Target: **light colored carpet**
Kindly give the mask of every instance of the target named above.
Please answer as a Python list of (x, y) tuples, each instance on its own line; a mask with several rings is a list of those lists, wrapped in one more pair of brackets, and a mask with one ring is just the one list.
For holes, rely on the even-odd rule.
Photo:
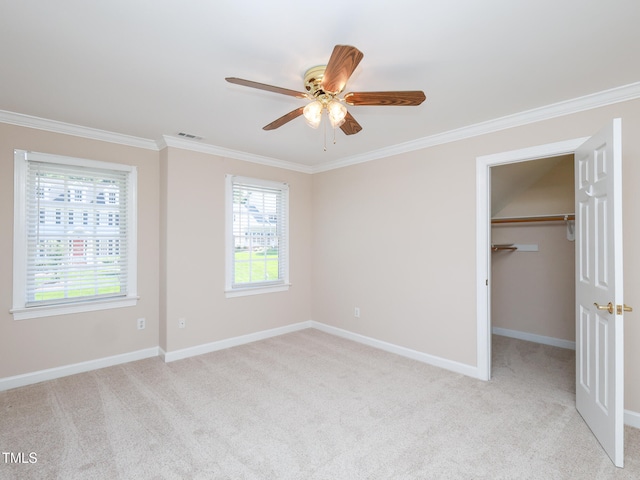
[(494, 380), (485, 383), (310, 329), (284, 336), (166, 364), (156, 357), (0, 393), (0, 449), (4, 452), (36, 452), (37, 464), (6, 464), (0, 456), (0, 479), (10, 479), (402, 479), (640, 479), (640, 430), (626, 427), (626, 469), (615, 468), (574, 409), (574, 352), (501, 337), (494, 337)]

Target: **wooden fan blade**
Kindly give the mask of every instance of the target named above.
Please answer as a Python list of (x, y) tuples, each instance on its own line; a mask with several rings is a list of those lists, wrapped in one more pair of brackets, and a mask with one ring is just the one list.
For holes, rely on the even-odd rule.
[(262, 128), (265, 130), (272, 130), (276, 129), (303, 114), (304, 107), (300, 107), (286, 114), (274, 121), (267, 125)]
[(350, 135), (355, 134), (361, 131), (362, 129), (361, 125), (360, 125), (348, 111), (345, 117), (345, 121), (340, 128), (346, 135)]
[(296, 97), (299, 98), (307, 98), (306, 94), (304, 93), (288, 89), (269, 85), (261, 83), (234, 77), (228, 77), (224, 79), (230, 83), (253, 88)]
[(388, 105), (395, 106), (416, 106), (421, 104), (426, 98), (424, 92), (420, 91), (390, 91), (388, 92), (371, 92), (347, 93), (344, 97), (345, 102), (350, 105), (371, 106), (384, 106)]
[(333, 51), (325, 70), (322, 82), (322, 88), (326, 93), (336, 94), (340, 93), (345, 87), (347, 82), (363, 57), (363, 53), (353, 46), (343, 45), (336, 45)]

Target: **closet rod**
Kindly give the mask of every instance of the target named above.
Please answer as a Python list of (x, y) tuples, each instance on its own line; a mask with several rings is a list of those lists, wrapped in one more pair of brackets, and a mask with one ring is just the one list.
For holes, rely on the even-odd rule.
[(575, 220), (575, 214), (560, 214), (556, 215), (534, 216), (513, 217), (494, 218), (491, 221), (492, 224), (519, 223), (532, 222), (538, 222), (561, 221), (568, 221)]

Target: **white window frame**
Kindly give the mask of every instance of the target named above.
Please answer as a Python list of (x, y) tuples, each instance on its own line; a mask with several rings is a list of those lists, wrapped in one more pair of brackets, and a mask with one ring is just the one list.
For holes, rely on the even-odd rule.
[[(11, 311), (15, 320), (19, 320), (124, 307), (136, 306), (138, 300), (137, 289), (137, 167), (108, 162), (96, 161), (22, 150), (14, 150), (14, 237), (13, 260), (13, 307)], [(27, 306), (26, 294), (27, 286), (27, 204), (26, 191), (28, 163), (34, 161), (106, 170), (127, 171), (128, 184), (127, 225), (128, 257), (127, 284), (128, 288), (126, 296), (98, 299), (71, 299), (67, 302), (47, 305)]]
[[(225, 296), (228, 298), (251, 295), (286, 291), (290, 288), (289, 277), (289, 187), (287, 183), (271, 181), (227, 174), (225, 178)], [(233, 275), (235, 264), (235, 245), (233, 233), (233, 219), (234, 215), (233, 196), (234, 184), (242, 184), (279, 190), (282, 196), (281, 204), (283, 209), (283, 214), (279, 221), (282, 229), (279, 248), (279, 262), (283, 262), (282, 277), (276, 282), (233, 285)]]

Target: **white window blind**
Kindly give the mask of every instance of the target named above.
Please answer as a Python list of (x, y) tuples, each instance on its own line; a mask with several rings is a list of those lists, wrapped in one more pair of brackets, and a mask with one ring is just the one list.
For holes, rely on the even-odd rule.
[(24, 210), (15, 214), (23, 219), (16, 224), (25, 244), (16, 258), (25, 270), (16, 276), (23, 281), (23, 285), (13, 285), (21, 298), (14, 298), (14, 308), (18, 309), (96, 301), (135, 295), (135, 272), (131, 271), (135, 252), (132, 211), (135, 204), (135, 183), (131, 181), (131, 168), (108, 168), (110, 164), (17, 151), (16, 156), (16, 167), (20, 166), (24, 184), (20, 189), (23, 197), (17, 200)]
[(228, 194), (231, 198), (228, 202), (228, 247), (227, 290), (233, 290), (288, 285), (288, 188), (286, 184), (234, 176), (228, 176)]

